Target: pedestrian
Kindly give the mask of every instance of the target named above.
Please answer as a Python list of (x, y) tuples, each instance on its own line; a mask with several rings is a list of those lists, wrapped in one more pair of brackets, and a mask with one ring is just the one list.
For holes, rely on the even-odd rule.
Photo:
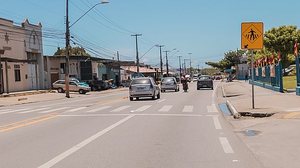
[(246, 73), (245, 76), (245, 82), (249, 81), (248, 80), (248, 73)]

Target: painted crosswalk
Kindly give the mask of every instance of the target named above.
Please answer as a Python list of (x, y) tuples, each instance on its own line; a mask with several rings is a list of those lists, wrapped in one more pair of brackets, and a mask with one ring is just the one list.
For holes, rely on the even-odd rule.
[(92, 113), (97, 112), (111, 108), (111, 106), (104, 106), (96, 108), (86, 111), (88, 113)]
[[(134, 105), (112, 106), (86, 106), (80, 107), (76, 106), (66, 107), (42, 107), (44, 106), (37, 107), (27, 107), (20, 109), (1, 109), (0, 111), (0, 115), (5, 114), (9, 114), (14, 113), (18, 114), (37, 113), (43, 114), (55, 112), (64, 113), (70, 113), (74, 112), (85, 113), (97, 113), (118, 112), (127, 113), (150, 112), (155, 113), (159, 112), (170, 113), (188, 113), (205, 112), (205, 111), (202, 110), (195, 107), (197, 106), (191, 105), (165, 105), (155, 104), (157, 105), (150, 104), (146, 105), (145, 104), (138, 106)], [(206, 112), (211, 113), (215, 113), (218, 112), (217, 106), (213, 104), (207, 106), (207, 110)]]
[(121, 112), (121, 111), (129, 108), (131, 106), (125, 105), (127, 106), (122, 106), (113, 110), (110, 111), (112, 112)]
[(160, 109), (157, 111), (161, 112), (167, 112), (174, 106), (170, 105), (165, 105)]
[(188, 105), (189, 106), (184, 106), (183, 110), (181, 111), (184, 112), (193, 112), (194, 106)]

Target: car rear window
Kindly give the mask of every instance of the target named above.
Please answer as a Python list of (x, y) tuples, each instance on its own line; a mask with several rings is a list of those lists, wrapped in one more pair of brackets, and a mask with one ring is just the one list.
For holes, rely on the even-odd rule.
[(174, 82), (173, 78), (163, 78), (162, 82)]
[(199, 78), (201, 79), (199, 80), (207, 80), (211, 78), (208, 76), (203, 76)]
[(134, 79), (132, 82), (133, 86), (135, 84), (151, 84), (150, 79)]

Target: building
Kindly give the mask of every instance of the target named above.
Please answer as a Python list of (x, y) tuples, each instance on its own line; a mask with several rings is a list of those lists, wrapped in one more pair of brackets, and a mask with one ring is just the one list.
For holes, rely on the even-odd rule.
[(1, 93), (5, 92), (9, 93), (10, 92), (23, 91), (28, 90), (41, 89), (45, 89), (44, 80), (44, 74), (42, 33), (42, 26), (40, 22), (36, 25), (30, 23), (27, 19), (19, 25), (13, 23), (13, 21), (1, 18), (0, 19), (0, 50), (3, 49), (5, 53), (1, 55), (1, 63), (2, 67), (0, 73), (0, 91)]

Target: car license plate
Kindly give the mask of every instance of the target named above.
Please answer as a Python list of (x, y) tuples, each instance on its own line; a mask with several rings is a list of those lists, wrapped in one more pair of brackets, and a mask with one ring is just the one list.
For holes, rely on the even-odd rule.
[(141, 91), (145, 89), (145, 87), (138, 87), (137, 90), (140, 91)]
[(204, 84), (203, 87), (207, 87), (208, 86)]

